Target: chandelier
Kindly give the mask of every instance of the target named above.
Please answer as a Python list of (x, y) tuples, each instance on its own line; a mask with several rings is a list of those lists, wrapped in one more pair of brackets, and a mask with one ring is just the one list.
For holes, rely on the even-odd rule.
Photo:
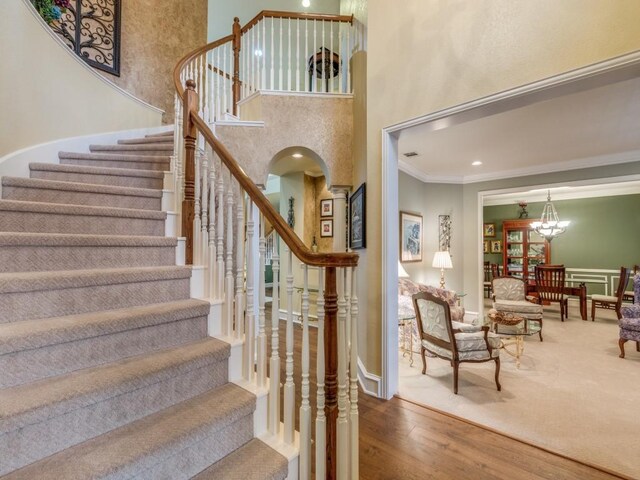
[(570, 221), (560, 221), (556, 209), (551, 201), (550, 190), (548, 192), (547, 202), (544, 207), (540, 221), (532, 222), (531, 226), (535, 232), (550, 242), (555, 237), (565, 232), (566, 228), (570, 223)]

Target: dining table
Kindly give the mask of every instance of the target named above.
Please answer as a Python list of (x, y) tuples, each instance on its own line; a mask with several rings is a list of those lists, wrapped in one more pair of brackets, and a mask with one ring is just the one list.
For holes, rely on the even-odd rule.
[[(571, 296), (577, 296), (579, 299), (580, 314), (583, 321), (587, 321), (587, 295), (586, 280), (580, 280), (578, 287), (569, 286), (565, 285), (562, 292), (564, 295)], [(537, 289), (535, 281), (530, 280), (527, 284), (527, 295), (537, 296)], [(574, 283), (579, 281), (573, 280), (565, 283)]]

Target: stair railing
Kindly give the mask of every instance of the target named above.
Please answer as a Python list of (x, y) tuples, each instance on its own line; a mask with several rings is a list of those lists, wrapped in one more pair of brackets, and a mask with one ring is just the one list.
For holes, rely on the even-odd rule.
[[(172, 158), (172, 169), (182, 236), (186, 237), (186, 262), (204, 271), (204, 297), (222, 301), (221, 324), (210, 326), (210, 333), (242, 341), (242, 379), (267, 395), (267, 434), (299, 452), (298, 478), (309, 479), (313, 470), (317, 479), (358, 479), (357, 292), (356, 284), (358, 256), (352, 253), (314, 253), (304, 244), (213, 133), (216, 122), (227, 119), (230, 113), (237, 113), (238, 101), (265, 87), (317, 89), (322, 79), (325, 89), (338, 91), (349, 83), (322, 75), (323, 55), (310, 57), (321, 61), (317, 85), (314, 71), (303, 85), (301, 73), (308, 71), (308, 56), (296, 53), (302, 45), (290, 25), (299, 22), (321, 24), (325, 33), (323, 46), (330, 35), (340, 39), (340, 28), (331, 33), (336, 24), (351, 24), (351, 17), (263, 12), (244, 27), (235, 22), (232, 34), (194, 51), (183, 58), (173, 71), (176, 90), (176, 151)], [(266, 321), (264, 259), (266, 255), (265, 227), (272, 224), (276, 237), (271, 252), (273, 276), (270, 327)], [(316, 397), (311, 397), (311, 316), (317, 318)], [(300, 373), (297, 377), (294, 357), (294, 318), (299, 318), (302, 326)], [(285, 356), (280, 357), (280, 320), (285, 317)], [(350, 57), (347, 48), (340, 60), (337, 72), (343, 77)], [(295, 285), (294, 258), (301, 263), (301, 287)], [(261, 48), (260, 61), (241, 54), (242, 50), (253, 52)], [(315, 283), (317, 290), (316, 303), (309, 301)], [(300, 385), (301, 397), (296, 408), (296, 385)], [(299, 302), (293, 300), (296, 289), (301, 291)], [(289, 41), (285, 55), (283, 37)], [(288, 26), (287, 30), (277, 29), (278, 24)], [(314, 34), (305, 37), (318, 39), (317, 29)]]

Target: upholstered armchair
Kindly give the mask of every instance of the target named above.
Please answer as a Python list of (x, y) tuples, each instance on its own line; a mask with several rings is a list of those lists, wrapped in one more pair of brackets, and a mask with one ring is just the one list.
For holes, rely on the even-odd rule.
[(464, 322), (464, 316), (465, 312), (464, 308), (459, 305), (459, 297), (454, 291), (417, 283), (407, 278), (398, 278), (398, 291), (400, 296), (405, 296), (410, 297), (420, 292), (427, 292), (447, 302), (450, 307), (452, 321)]
[(640, 351), (640, 274), (636, 274), (633, 279), (634, 287), (634, 295), (635, 303), (632, 305), (626, 305), (621, 307), (621, 311), (622, 317), (619, 321), (620, 331), (619, 338), (620, 358), (624, 358), (625, 356), (624, 344), (630, 340), (636, 342), (636, 351)]
[(480, 327), (451, 320), (451, 308), (448, 302), (428, 292), (420, 292), (412, 296), (421, 340), (421, 354), (423, 365), (422, 374), (426, 374), (426, 352), (450, 361), (454, 369), (453, 384), (454, 395), (458, 393), (458, 376), (459, 364), (463, 362), (477, 363), (491, 361), (495, 361), (495, 379), (497, 390), (502, 390), (499, 381), (501, 340), (497, 335), (489, 331), (488, 325)]
[(539, 323), (540, 325), (539, 335), (540, 341), (543, 341), (542, 332), (542, 326), (543, 306), (528, 300), (526, 294), (526, 286), (524, 281), (518, 278), (505, 276), (492, 279), (493, 301), (493, 308), (500, 312), (510, 313), (518, 315), (526, 319), (524, 321)]

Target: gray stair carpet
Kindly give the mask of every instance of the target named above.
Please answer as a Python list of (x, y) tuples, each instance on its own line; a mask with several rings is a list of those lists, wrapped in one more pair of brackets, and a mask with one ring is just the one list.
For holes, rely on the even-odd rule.
[(0, 475), (4, 479), (170, 479), (209, 478), (254, 480), (287, 478), (287, 460), (253, 436), (255, 396), (228, 382), (229, 345), (207, 336), (210, 303), (190, 298), (191, 267), (175, 265), (177, 239), (164, 237), (167, 214), (161, 211), (163, 181), (173, 153), (173, 131), (120, 141), (115, 145), (92, 145), (91, 153), (59, 152), (58, 163), (37, 162), (29, 165), (30, 178), (3, 177), (0, 204), (0, 453)]

